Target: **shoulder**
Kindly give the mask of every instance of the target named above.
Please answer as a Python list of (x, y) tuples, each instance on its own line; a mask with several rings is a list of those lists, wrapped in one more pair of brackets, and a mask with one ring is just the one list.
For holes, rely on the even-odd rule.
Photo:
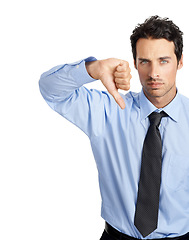
[(189, 98), (179, 93), (180, 98), (182, 103), (187, 106), (189, 107)]
[(137, 93), (135, 92), (130, 91), (124, 95), (121, 96), (125, 99), (126, 104), (127, 103), (139, 105), (139, 99), (140, 93)]
[(133, 100), (138, 100), (139, 96), (140, 93), (136, 93), (136, 92), (129, 91), (127, 94), (125, 94), (126, 99), (130, 100), (128, 99)]
[(182, 118), (186, 118), (188, 122), (189, 118), (189, 98), (181, 94), (179, 94), (180, 100), (180, 104), (179, 109), (180, 107), (180, 114), (184, 117)]

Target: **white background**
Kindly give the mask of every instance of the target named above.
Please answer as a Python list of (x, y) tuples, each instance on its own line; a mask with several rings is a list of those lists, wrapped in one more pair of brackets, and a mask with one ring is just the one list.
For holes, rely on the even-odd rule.
[[(45, 71), (56, 65), (73, 62), (92, 55), (99, 59), (114, 57), (125, 59), (130, 62), (133, 78), (131, 84), (131, 91), (141, 91), (137, 73), (134, 69), (129, 38), (135, 26), (144, 21), (147, 17), (157, 14), (163, 17), (169, 17), (179, 26), (184, 33), (184, 68), (178, 72), (177, 85), (180, 92), (189, 97), (188, 91), (189, 45), (188, 12), (188, 5), (187, 1), (160, 0), (156, 1), (97, 0), (93, 1), (88, 0), (34, 0), (30, 1), (24, 0), (8, 0), (1, 3), (0, 12), (1, 33), (0, 56), (1, 62), (0, 87), (0, 102), (1, 106), (0, 129), (1, 144), (0, 157), (0, 240), (7, 240), (46, 240), (75, 239), (98, 240), (103, 232), (104, 222), (100, 215), (100, 206), (101, 202), (98, 184), (98, 175), (95, 163), (87, 136), (80, 130), (49, 108), (40, 94), (38, 86), (39, 77)], [(97, 82), (88, 84), (89, 88), (105, 89), (98, 80)]]

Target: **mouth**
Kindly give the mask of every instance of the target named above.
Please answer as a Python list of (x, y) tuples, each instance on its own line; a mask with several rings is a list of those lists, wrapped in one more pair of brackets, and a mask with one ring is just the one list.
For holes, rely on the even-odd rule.
[(153, 89), (157, 89), (162, 87), (163, 83), (161, 82), (151, 82), (147, 83), (148, 86)]

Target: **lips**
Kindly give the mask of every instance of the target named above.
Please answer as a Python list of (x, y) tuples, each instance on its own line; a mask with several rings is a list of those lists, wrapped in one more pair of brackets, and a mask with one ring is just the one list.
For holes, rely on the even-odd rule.
[(164, 83), (156, 82), (151, 82), (146, 85), (150, 86), (152, 88), (160, 88), (163, 84)]

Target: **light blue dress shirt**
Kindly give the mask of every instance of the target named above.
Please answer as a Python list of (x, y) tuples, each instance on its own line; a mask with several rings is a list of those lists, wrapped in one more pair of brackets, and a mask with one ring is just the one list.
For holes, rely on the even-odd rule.
[(139, 239), (144, 239), (134, 225), (134, 218), (140, 173), (142, 148), (144, 139), (149, 126), (149, 122), (148, 115), (154, 111), (159, 111), (164, 110), (170, 117), (163, 118), (159, 127), (163, 143), (162, 176), (160, 195), (158, 226), (156, 230), (146, 237), (150, 239), (154, 238), (175, 237), (189, 232), (189, 99), (178, 93), (171, 103), (162, 109), (158, 109), (147, 99), (142, 91), (139, 93), (129, 92), (125, 95), (121, 94), (126, 103), (126, 107), (123, 111), (108, 92), (93, 89), (89, 90), (83, 85), (96, 80), (89, 76), (85, 67), (85, 62), (97, 60), (91, 57), (75, 63), (57, 66), (42, 74), (39, 83), (41, 93), (48, 104), (54, 110), (81, 129), (89, 138), (99, 174), (99, 183), (102, 200), (101, 216), (111, 225), (121, 232)]

